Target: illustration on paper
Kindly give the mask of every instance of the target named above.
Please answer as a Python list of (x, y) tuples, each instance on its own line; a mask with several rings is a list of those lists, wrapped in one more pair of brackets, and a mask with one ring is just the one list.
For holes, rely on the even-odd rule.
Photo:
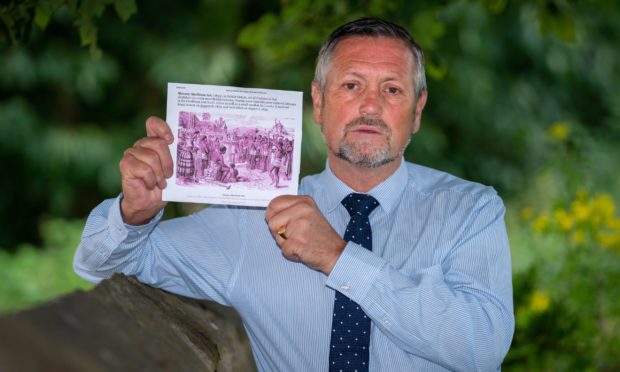
[(178, 119), (178, 140), (176, 162), (176, 184), (189, 187), (196, 186), (211, 186), (234, 190), (239, 189), (273, 190), (289, 187), (293, 173), (294, 127), (286, 127), (278, 117), (222, 114), (214, 114), (207, 112), (196, 112), (180, 111)]

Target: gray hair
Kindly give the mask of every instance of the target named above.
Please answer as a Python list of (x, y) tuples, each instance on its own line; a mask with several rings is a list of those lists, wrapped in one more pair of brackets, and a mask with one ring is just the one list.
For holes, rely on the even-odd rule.
[(318, 84), (321, 91), (324, 90), (327, 74), (335, 48), (340, 42), (349, 37), (355, 36), (370, 37), (385, 37), (403, 41), (409, 48), (415, 60), (413, 75), (415, 78), (415, 85), (414, 87), (416, 98), (427, 89), (424, 65), (424, 56), (422, 50), (405, 29), (393, 23), (383, 20), (375, 18), (362, 18), (345, 24), (334, 30), (321, 47), (317, 60), (314, 79)]

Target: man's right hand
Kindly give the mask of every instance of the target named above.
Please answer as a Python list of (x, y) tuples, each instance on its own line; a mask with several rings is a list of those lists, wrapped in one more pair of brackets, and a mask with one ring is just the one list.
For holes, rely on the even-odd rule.
[(167, 203), (162, 201), (162, 191), (166, 186), (166, 178), (173, 176), (173, 162), (168, 145), (173, 143), (173, 135), (167, 123), (158, 117), (149, 117), (146, 122), (147, 137), (140, 139), (130, 148), (125, 151), (120, 163), (120, 170), (122, 181), (123, 198), (121, 202), (121, 212), (124, 222), (130, 225), (141, 225), (146, 223), (156, 215)]

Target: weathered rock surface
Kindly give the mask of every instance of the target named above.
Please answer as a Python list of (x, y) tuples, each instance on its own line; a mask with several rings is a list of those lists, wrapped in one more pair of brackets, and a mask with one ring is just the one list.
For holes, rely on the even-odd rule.
[(78, 292), (62, 297), (36, 308), (0, 318), (0, 371), (202, 371), (252, 371), (256, 370), (245, 331), (239, 318), (234, 310), (212, 302), (198, 301), (177, 296), (145, 285), (134, 279), (118, 274), (87, 292)]

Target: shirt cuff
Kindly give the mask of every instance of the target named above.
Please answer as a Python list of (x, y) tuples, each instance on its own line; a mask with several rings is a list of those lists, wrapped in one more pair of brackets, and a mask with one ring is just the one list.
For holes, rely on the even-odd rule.
[(122, 218), (120, 204), (124, 194), (121, 193), (110, 207), (108, 220), (110, 232), (114, 240), (118, 242), (124, 241), (129, 243), (136, 240), (149, 233), (161, 219), (163, 215), (163, 209), (158, 212), (148, 223), (137, 226), (125, 224)]
[(372, 286), (376, 281), (384, 267), (387, 265), (387, 261), (358, 244), (352, 242), (348, 242), (330, 274), (327, 278), (326, 285), (331, 288), (340, 292), (355, 302), (359, 303), (366, 298), (369, 291)]

